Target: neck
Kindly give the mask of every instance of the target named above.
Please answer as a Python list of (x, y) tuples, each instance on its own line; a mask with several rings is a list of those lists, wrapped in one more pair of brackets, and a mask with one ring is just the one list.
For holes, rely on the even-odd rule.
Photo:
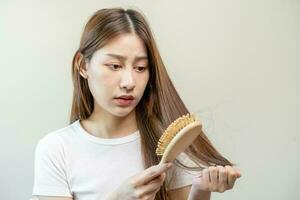
[(117, 138), (126, 136), (136, 131), (137, 131), (137, 126), (135, 114), (135, 110), (134, 110), (124, 117), (119, 117), (105, 111), (101, 110), (97, 107), (96, 106), (92, 114), (86, 119), (81, 121), (83, 128), (87, 130), (87, 132), (97, 137), (104, 138)]

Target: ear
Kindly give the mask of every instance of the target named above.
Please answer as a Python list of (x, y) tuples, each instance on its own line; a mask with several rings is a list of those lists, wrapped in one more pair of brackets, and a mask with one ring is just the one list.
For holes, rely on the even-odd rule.
[(77, 53), (75, 57), (75, 63), (76, 69), (80, 74), (83, 78), (87, 79), (88, 76), (87, 73), (88, 62), (86, 61), (81, 53)]

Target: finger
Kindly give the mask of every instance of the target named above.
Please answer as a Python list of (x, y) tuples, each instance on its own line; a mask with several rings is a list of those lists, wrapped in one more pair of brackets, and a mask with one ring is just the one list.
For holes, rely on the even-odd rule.
[(242, 176), (241, 172), (237, 169), (232, 167), (233, 166), (228, 166), (230, 167), (234, 170), (236, 174), (236, 178), (240, 178)]
[[(136, 196), (141, 196), (141, 200), (142, 199), (153, 199), (149, 197), (154, 194), (154, 198), (155, 196), (155, 195), (160, 189), (165, 179), (166, 175), (166, 174), (164, 171), (160, 176), (152, 180), (143, 186), (140, 186), (136, 192)], [(145, 197), (146, 195), (146, 198)]]
[(136, 186), (143, 185), (148, 182), (156, 178), (162, 174), (164, 172), (171, 168), (172, 164), (173, 163), (166, 163), (164, 164), (155, 165), (151, 167), (150, 167), (145, 170), (140, 174), (134, 177), (134, 181)]
[(228, 182), (227, 175), (227, 171), (225, 167), (221, 166), (217, 166), (219, 173), (219, 185), (221, 185), (227, 187), (227, 180)]
[(223, 193), (228, 187), (227, 182), (227, 172), (225, 168), (225, 167), (219, 165), (217, 166), (219, 177), (219, 181), (217, 185), (216, 191), (219, 192)]
[(140, 186), (137, 188), (135, 194), (136, 192), (136, 197), (141, 198), (145, 195), (147, 195), (151, 193), (153, 193), (159, 190), (162, 184), (162, 183), (161, 179), (158, 178), (156, 179), (150, 183), (145, 185)]
[(163, 174), (159, 174), (161, 175), (156, 178), (146, 183), (147, 184), (151, 183), (158, 180), (156, 179), (158, 179), (162, 182), (165, 180), (166, 176), (166, 172), (161, 173)]
[(228, 177), (228, 188), (231, 188), (229, 189), (233, 188), (236, 178), (236, 174), (234, 170), (231, 166), (226, 165), (225, 167), (227, 171)]
[(202, 170), (201, 176), (197, 177), (199, 178), (197, 182), (197, 180), (195, 180), (196, 182), (196, 184), (201, 184), (198, 186), (200, 186), (202, 190), (208, 190), (209, 188), (210, 183), (211, 185), (210, 174), (209, 170), (210, 169), (206, 168)]
[(142, 197), (141, 200), (154, 200), (156, 195), (156, 193), (149, 193), (151, 194), (147, 194)]
[(152, 192), (147, 193), (141, 198), (143, 199), (144, 198), (148, 200), (154, 200), (156, 195), (159, 191), (161, 188), (162, 187), (159, 188)]
[(218, 183), (218, 171), (216, 167), (212, 166), (210, 166), (209, 169), (211, 182), (212, 184), (217, 185)]
[(157, 193), (157, 191), (158, 193), (161, 188), (161, 186), (159, 187), (155, 190), (144, 194), (142, 197), (142, 199), (153, 200), (154, 200)]
[(204, 170), (203, 168), (202, 175), (202, 179), (203, 181), (208, 183), (211, 182), (210, 176), (209, 169), (205, 168)]

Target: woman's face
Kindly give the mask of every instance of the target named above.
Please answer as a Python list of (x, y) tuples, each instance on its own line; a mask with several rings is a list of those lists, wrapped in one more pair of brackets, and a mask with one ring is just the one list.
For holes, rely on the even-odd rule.
[[(149, 79), (149, 70), (146, 47), (141, 39), (136, 34), (124, 34), (115, 38), (93, 54), (91, 60), (86, 65), (86, 71), (80, 72), (83, 76), (87, 77), (89, 88), (94, 98), (95, 106), (100, 106), (100, 109), (104, 109), (114, 115), (121, 117), (125, 116), (131, 112), (136, 106), (142, 97), (148, 81)], [(122, 95), (132, 95), (134, 98), (129, 105), (122, 104), (122, 100), (116, 98)]]

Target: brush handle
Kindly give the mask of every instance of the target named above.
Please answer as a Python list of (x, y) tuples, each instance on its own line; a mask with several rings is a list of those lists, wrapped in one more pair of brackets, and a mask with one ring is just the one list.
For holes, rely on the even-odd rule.
[(194, 141), (197, 137), (198, 135), (202, 133), (202, 126), (200, 122), (196, 121), (189, 124), (180, 130), (170, 142), (165, 149), (161, 159), (160, 163), (164, 163), (171, 162), (176, 159), (177, 156), (181, 153), (185, 151)]

